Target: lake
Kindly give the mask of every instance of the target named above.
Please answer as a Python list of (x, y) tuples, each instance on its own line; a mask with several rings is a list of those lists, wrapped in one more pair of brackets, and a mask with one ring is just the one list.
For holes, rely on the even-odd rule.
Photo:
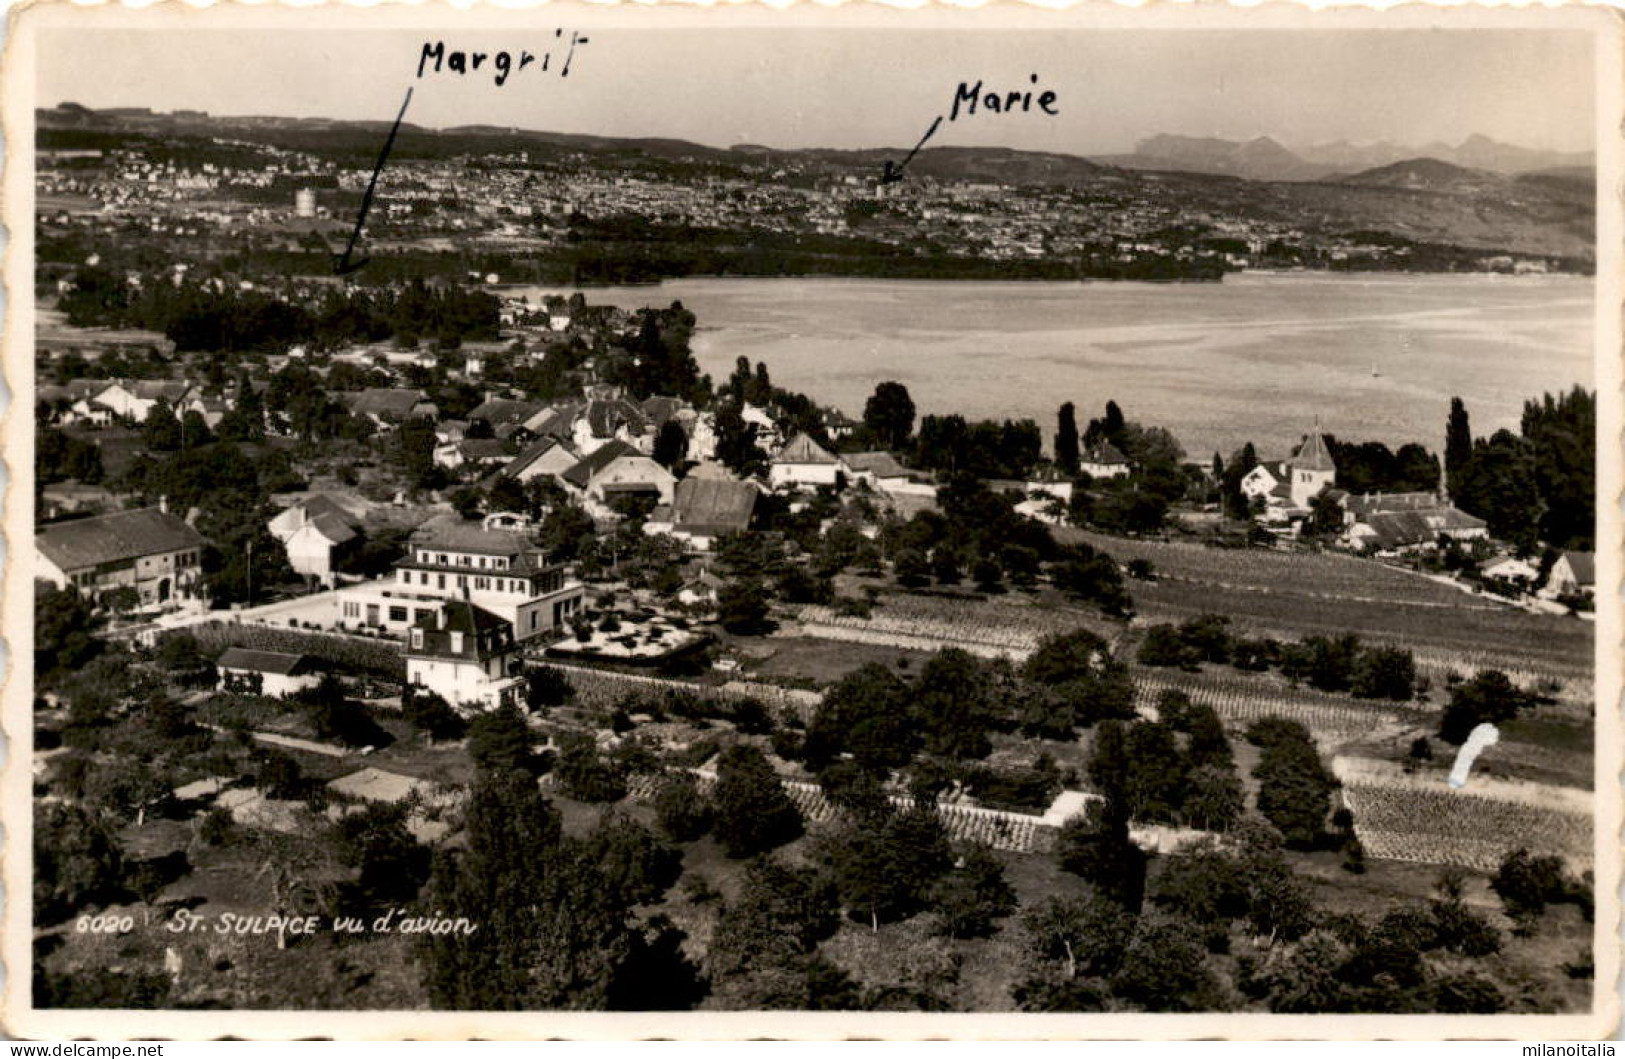
[(1593, 283), (1582, 276), (1241, 273), (1218, 284), (971, 282), (816, 279), (684, 279), (653, 287), (587, 289), (587, 300), (633, 308), (682, 301), (699, 319), (693, 347), (701, 368), (721, 382), (741, 355), (767, 363), (773, 382), (858, 416), (877, 383), (895, 379), (908, 387), (920, 414), (957, 412), (972, 418), (1034, 418), (1051, 441), (1059, 403), (1074, 401), (1081, 426), (1114, 398), (1129, 419), (1172, 429), (1194, 459), (1232, 450), (1251, 439), (1265, 458), (1283, 455), (1319, 418), (1324, 429), (1344, 440), (1419, 441), (1440, 451), (1450, 397), (1463, 397), (1476, 435), (1516, 427), (1525, 398), (1593, 381)]

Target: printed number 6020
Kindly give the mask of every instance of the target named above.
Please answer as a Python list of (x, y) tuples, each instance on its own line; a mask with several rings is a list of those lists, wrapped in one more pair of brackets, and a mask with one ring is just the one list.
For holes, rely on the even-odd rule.
[(133, 929), (133, 916), (103, 915), (89, 916), (83, 915), (76, 920), (75, 928), (78, 933), (127, 933)]

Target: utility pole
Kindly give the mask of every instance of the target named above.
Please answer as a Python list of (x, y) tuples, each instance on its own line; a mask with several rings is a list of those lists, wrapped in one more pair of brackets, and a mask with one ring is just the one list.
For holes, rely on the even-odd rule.
[(246, 548), (247, 562), (246, 570), (247, 580), (247, 606), (252, 607), (252, 581), (253, 571), (252, 567), (253, 547), (253, 538), (249, 537)]

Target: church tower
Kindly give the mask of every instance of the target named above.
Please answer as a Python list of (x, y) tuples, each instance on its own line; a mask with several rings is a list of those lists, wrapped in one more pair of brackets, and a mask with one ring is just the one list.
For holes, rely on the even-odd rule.
[(1290, 471), (1289, 484), (1291, 503), (1294, 507), (1307, 508), (1311, 499), (1327, 487), (1336, 485), (1336, 467), (1323, 435), (1317, 418), (1315, 428), (1289, 462)]

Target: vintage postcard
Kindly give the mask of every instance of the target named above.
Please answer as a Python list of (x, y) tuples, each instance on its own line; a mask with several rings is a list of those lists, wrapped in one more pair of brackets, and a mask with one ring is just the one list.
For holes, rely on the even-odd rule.
[(1619, 1019), (1621, 24), (1600, 9), (956, 7), (539, 4), (520, 8), (36, 5), (14, 13), (5, 49), (6, 684), (4, 1029), (16, 1037), (342, 1037), (1601, 1038)]

